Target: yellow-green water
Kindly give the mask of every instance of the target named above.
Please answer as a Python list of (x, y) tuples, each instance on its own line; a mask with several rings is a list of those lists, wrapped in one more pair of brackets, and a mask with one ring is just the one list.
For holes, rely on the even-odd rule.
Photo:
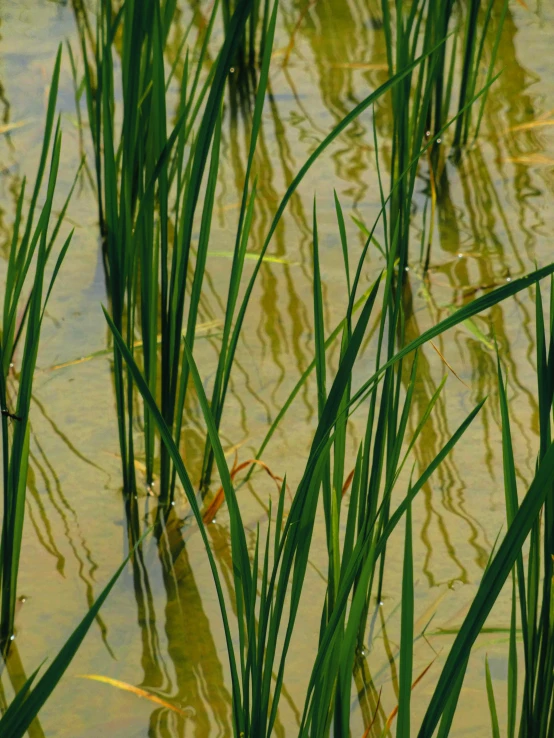
[[(6, 701), (44, 658), (52, 658), (127, 551), (126, 515), (121, 495), (116, 421), (109, 354), (83, 362), (74, 361), (108, 347), (108, 333), (100, 306), (106, 299), (94, 194), (84, 179), (70, 206), (66, 227), (76, 231), (44, 322), (32, 413), (32, 462), (20, 575), (16, 646), (0, 680)], [(180, 499), (165, 540), (146, 544), (143, 567), (125, 571), (61, 684), (42, 711), (33, 737), (230, 736), (230, 693), (225, 646), (215, 592), (201, 541)], [(422, 493), (415, 508), (416, 634), (432, 619), (426, 636), (415, 644), (414, 676), (435, 661), (413, 693), (414, 722), (422, 717), (453, 636), (435, 631), (458, 627), (476, 590), (494, 542), (505, 521), (495, 359), (489, 337), (495, 332), (510, 376), (509, 396), (521, 493), (525, 492), (534, 466), (537, 443), (532, 295), (523, 293), (468, 326), (462, 325), (435, 342), (462, 382), (452, 376), (415, 452), (419, 464), (429, 461), (478, 400), (489, 394), (484, 410)], [(447, 315), (451, 306), (552, 260), (554, 127), (548, 125), (554, 106), (554, 79), (549, 64), (554, 11), (548, 2), (511, 0), (497, 63), (504, 71), (490, 93), (479, 143), (459, 168), (447, 163), (448, 191), (435, 225), (430, 284), (425, 289), (416, 268), (409, 274), (410, 338)], [(238, 447), (239, 462), (251, 457), (313, 353), (311, 286), (311, 201), (317, 194), (326, 326), (329, 332), (345, 314), (344, 272), (333, 203), (333, 187), (344, 205), (354, 264), (363, 244), (350, 214), (372, 223), (380, 206), (370, 112), (353, 124), (311, 171), (291, 203), (270, 249), (282, 262), (263, 265), (243, 332), (221, 431), (226, 447)], [(388, 77), (378, 0), (283, 0), (260, 145), (260, 193), (252, 251), (266, 231), (282, 192), (307, 155), (342, 116)], [(72, 3), (10, 1), (0, 7), (0, 121), (22, 125), (0, 139), (0, 278), (3, 274), (21, 177), (34, 177), (40, 149), (48, 84), (58, 43), (76, 36)], [(216, 215), (202, 309), (206, 336), (197, 342), (196, 359), (208, 387), (213, 375), (230, 262), (243, 170), (245, 135), (240, 114), (226, 117)], [(372, 646), (355, 683), (360, 697), (352, 706), (352, 736), (361, 738), (382, 692), (380, 708), (386, 718), (396, 705), (395, 658), (399, 640), (399, 591), (402, 551), (400, 530), (390, 545), (383, 605), (375, 614)], [(302, 606), (290, 655), (276, 735), (294, 736), (316, 646), (326, 553), (323, 527), (316, 530)], [(480, 635), (472, 656), (452, 735), (490, 735), (484, 672), (485, 653), (489, 656), (502, 721), (505, 716), (507, 638), (501, 633)], [(301, 474), (317, 412), (314, 383), (306, 386), (264, 454), (264, 461), (293, 485)], [(58, 195), (60, 206), (81, 157), (68, 56), (63, 62), (59, 101), (64, 137)], [(238, 492), (249, 532), (266, 519), (265, 505), (275, 486), (261, 473)], [(422, 352), (416, 405), (423, 409), (447, 369), (430, 345)], [(115, 687), (78, 678), (84, 674), (99, 674), (149, 689), (186, 711), (181, 717)], [(189, 405), (184, 454), (192, 471), (198, 471), (204, 435), (198, 406)], [(208, 529), (220, 568), (230, 574), (226, 513), (222, 509)], [(382, 157), (389, 151), (390, 120), (383, 104), (375, 112)], [(490, 615), (489, 626), (508, 626), (508, 604), (502, 599)], [(414, 210), (421, 213), (428, 184), (423, 175), (417, 182)], [(383, 266), (375, 251), (363, 273), (367, 284)], [(369, 350), (357, 364), (356, 380), (365, 377), (373, 364)], [(188, 2), (181, 0), (183, 27), (192, 15)], [(354, 421), (350, 430), (352, 449), (362, 433)], [(143, 516), (154, 502), (145, 496), (139, 501)], [(418, 254), (419, 232), (414, 226), (412, 255)], [(330, 366), (336, 368), (338, 345), (330, 353)], [(542, 119), (544, 125), (516, 129)]]

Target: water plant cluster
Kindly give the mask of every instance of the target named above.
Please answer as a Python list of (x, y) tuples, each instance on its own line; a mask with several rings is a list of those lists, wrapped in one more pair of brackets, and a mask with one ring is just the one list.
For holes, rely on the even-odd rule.
[[(292, 637), (303, 627), (299, 614), (316, 522), (324, 520), (326, 589), (316, 647), (298, 730), (299, 737), (349, 736), (355, 671), (372, 606), (387, 577), (387, 545), (393, 532), (402, 531), (401, 637), (398, 660), (398, 709), (388, 718), (377, 711), (364, 736), (449, 736), (473, 645), (505, 586), (512, 586), (507, 706), (508, 737), (548, 738), (554, 734), (554, 450), (550, 428), (554, 397), (554, 304), (543, 306), (541, 279), (552, 289), (553, 263), (484, 293), (411, 341), (405, 337), (405, 271), (416, 262), (425, 272), (432, 258), (429, 231), (414, 245), (411, 210), (417, 173), (424, 167), (432, 180), (428, 223), (441, 205), (441, 184), (445, 158), (459, 162), (478, 135), (488, 90), (495, 81), (495, 62), (507, 6), (507, 1), (426, 3), (421, 0), (382, 2), (389, 79), (355, 107), (323, 138), (290, 182), (274, 214), (248, 279), (244, 269), (257, 202), (256, 156), (271, 71), (279, 6), (277, 0), (215, 0), (204, 31), (192, 42), (192, 21), (173, 59), (167, 50), (177, 8), (176, 0), (100, 1), (93, 17), (79, 13), (80, 49), (68, 47), (79, 112), (89, 127), (88, 155), (82, 165), (94, 186), (108, 297), (104, 312), (113, 340), (113, 378), (130, 553), (46, 671), (31, 676), (0, 718), (0, 737), (23, 736), (65, 671), (125, 565), (137, 566), (146, 536), (163, 537), (177, 495), (185, 495), (204, 544), (220, 609), (231, 685), (233, 736), (243, 738), (275, 735)], [(518, 489), (507, 395), (509, 381), (498, 351), (498, 387), (502, 428), (506, 521), (472, 603), (448, 653), (420, 725), (413, 724), (414, 579), (412, 509), (422, 488), (462, 437), (487, 400), (482, 398), (424, 468), (410, 470), (411, 454), (444, 389), (443, 381), (422, 412), (415, 402), (419, 349), (447, 330), (533, 287), (536, 295), (536, 356), (540, 435), (534, 479), (527, 490)], [(355, 262), (339, 197), (335, 193), (336, 245), (342, 250), (347, 308), (338, 326), (325, 325), (317, 201), (312, 206), (312, 309), (314, 356), (260, 444), (258, 461), (277, 427), (291, 421), (294, 398), (313, 376), (317, 399), (317, 423), (299, 482), (291, 491), (283, 478), (277, 500), (253, 542), (247, 538), (235, 481), (219, 435), (241, 332), (259, 273), (286, 207), (312, 166), (350, 124), (380, 101), (392, 106), (392, 155), (383, 161), (374, 127), (380, 214), (371, 228), (361, 225), (366, 243)], [(5, 287), (0, 342), (4, 501), (0, 563), (0, 640), (6, 654), (13, 638), (18, 568), (25, 513), (32, 387), (43, 314), (72, 238), (57, 243), (71, 191), (57, 219), (51, 211), (63, 138), (55, 115), (62, 49), (53, 72), (40, 162), (28, 209), (24, 181), (18, 203)], [(223, 112), (228, 96), (240, 101), (248, 115), (248, 145), (215, 374), (208, 397), (194, 351), (222, 153)], [(232, 563), (231, 604), (213, 554), (204, 509), (216, 478), (228, 513)], [(190, 395), (199, 403), (206, 431), (203, 465), (197, 485), (183, 457), (183, 432)], [(157, 507), (151, 528), (140, 528), (136, 504), (137, 488), (145, 483), (156, 491)], [(492, 735), (500, 736), (495, 687), (487, 664), (484, 687), (489, 699)], [(372, 325), (372, 368), (360, 384), (353, 379)], [(381, 253), (383, 272), (369, 285), (363, 279), (369, 250)], [(349, 448), (347, 429), (351, 414), (364, 418), (364, 433), (356, 449)], [(327, 349), (339, 344), (339, 366), (331, 372)], [(12, 371), (16, 346), (24, 346), (16, 371)], [(144, 460), (144, 479), (137, 479), (137, 456)]]

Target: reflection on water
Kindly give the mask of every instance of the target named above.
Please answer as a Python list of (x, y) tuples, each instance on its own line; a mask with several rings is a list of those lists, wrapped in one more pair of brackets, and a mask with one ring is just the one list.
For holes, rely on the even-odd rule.
[[(227, 735), (231, 731), (230, 712), (230, 696), (224, 683), (223, 670), (210, 631), (210, 627), (187, 555), (187, 550), (181, 530), (182, 523), (172, 510), (167, 518), (160, 512), (154, 524), (154, 533), (165, 594), (164, 617), (164, 629), (167, 636), (167, 654), (161, 647), (152, 592), (149, 579), (150, 575), (140, 548), (133, 560), (133, 576), (137, 610), (137, 621), (141, 631), (142, 643), (141, 663), (143, 674), (140, 686), (170, 701), (181, 708), (190, 708), (190, 719), (171, 712), (165, 708), (158, 708), (151, 713), (148, 735), (161, 738), (183, 735), (188, 722), (192, 722), (193, 730), (190, 734), (200, 738), (211, 735)], [(129, 544), (135, 546), (139, 527), (138, 507), (133, 499), (126, 504)]]
[[(464, 525), (467, 530), (467, 540), (473, 548), (476, 563), (481, 569), (487, 564), (489, 547), (479, 542), (480, 537), (487, 544), (486, 536), (477, 520), (465, 509), (464, 498), (465, 483), (458, 467), (455, 454), (451, 454), (439, 468), (433, 478), (423, 489), (426, 515), (421, 528), (421, 539), (427, 549), (423, 569), (431, 588), (445, 582), (444, 578), (437, 580), (432, 563), (433, 551), (436, 547), (442, 554), (445, 549), (453, 566), (449, 572), (447, 581), (458, 579), (464, 583), (468, 582), (468, 573), (463, 561), (466, 555), (460, 555), (450, 540), (449, 531), (453, 526)], [(419, 467), (421, 471), (428, 467), (438, 452), (446, 443), (455, 429), (455, 425), (450, 426), (443, 402), (439, 402), (422, 432), (421, 440), (417, 445), (416, 454)], [(421, 354), (418, 365), (420, 379), (414, 394), (414, 404), (420, 410), (413, 418), (421, 417), (438, 388), (438, 383), (434, 380), (428, 359)], [(421, 332), (414, 313), (409, 281), (404, 296), (404, 307), (406, 315), (406, 341), (414, 340)], [(457, 380), (450, 380), (446, 392)], [(440, 342), (441, 353), (448, 352)], [(413, 423), (413, 431), (417, 423), (416, 419)], [(435, 492), (440, 492), (439, 500)]]
[[(98, 725), (117, 725), (117, 736), (209, 737), (230, 734), (230, 684), (218, 609), (201, 545), (183, 503), (164, 520), (145, 510), (147, 500), (129, 501), (122, 515), (114, 406), (108, 356), (50, 372), (42, 372), (35, 385), (32, 449), (21, 585), (29, 599), (18, 615), (18, 641), (0, 681), (0, 706), (9, 702), (25, 676), (59, 646), (148, 521), (154, 522), (154, 544), (137, 550), (128, 580), (105, 606), (64, 684), (45, 708), (31, 735), (59, 737), (77, 734), (59, 715), (73, 715), (84, 738), (98, 736)], [(509, 6), (497, 62), (504, 70), (490, 92), (478, 142), (456, 165), (442, 152), (432, 180), (426, 161), (420, 168), (413, 205), (414, 262), (405, 290), (406, 337), (409, 341), (467, 301), (551, 259), (554, 127), (543, 123), (554, 118), (554, 83), (546, 66), (554, 19), (548, 7)], [(526, 484), (533, 472), (538, 419), (534, 372), (534, 308), (531, 295), (524, 294), (457, 328), (421, 352), (414, 404), (422, 414), (446, 373), (450, 378), (414, 450), (416, 466), (424, 469), (476, 403), (488, 394), (487, 402), (468, 433), (427, 484), (414, 511), (416, 539), (416, 615), (423, 613), (420, 634), (434, 613), (434, 626), (459, 625), (504, 520), (500, 435), (494, 341), (498, 342), (508, 377), (518, 477)], [(385, 98), (342, 133), (293, 197), (273, 240), (270, 253), (280, 260), (263, 264), (241, 338), (222, 427), (224, 445), (238, 449), (239, 461), (250, 457), (313, 356), (311, 234), (311, 207), (317, 196), (326, 326), (337, 325), (347, 301), (333, 198), (335, 188), (344, 210), (355, 262), (363, 240), (350, 215), (371, 226), (380, 206), (372, 129), (375, 124), (383, 172), (389, 165), (392, 123)], [(284, 190), (314, 147), (343, 115), (387, 78), (385, 44), (379, 0), (282, 0), (271, 76), (255, 163), (259, 193), (248, 251), (258, 252)], [(18, 189), (24, 175), (33, 178), (40, 145), (45, 85), (59, 41), (71, 40), (78, 80), (82, 74), (75, 23), (83, 23), (88, 43), (94, 48), (94, 26), (83, 2), (67, 5), (10, 1), (0, 8), (0, 125), (28, 121), (0, 139), (0, 279), (4, 275)], [(108, 336), (98, 305), (106, 298), (96, 227), (96, 205), (89, 175), (83, 170), (67, 219), (77, 230), (45, 319), (39, 366), (52, 367), (106, 349)], [(214, 254), (208, 260), (199, 321), (213, 327), (197, 344), (197, 360), (208, 391), (215, 371), (226, 290), (249, 132), (249, 93), (237, 83), (226, 99), (216, 217), (213, 226)], [(356, 735), (380, 736), (396, 704), (401, 547), (390, 546), (383, 603), (368, 625), (368, 649), (357, 662), (352, 712)], [(302, 632), (292, 652), (275, 735), (295, 735), (319, 624), (319, 542), (317, 530), (306, 593)], [(317, 414), (314, 382), (305, 385), (263, 456), (273, 471), (297, 481)], [(59, 97), (65, 135), (58, 207), (73, 179), (90, 134), (77, 120), (72, 69), (65, 57)], [(181, 0), (167, 55), (172, 63), (188, 30), (192, 45), (207, 26), (207, 10), (201, 2)], [(100, 673), (141, 686), (186, 711), (185, 717), (105, 685), (77, 686), (72, 674)], [(189, 394), (183, 450), (191, 475), (199, 477), (205, 431), (197, 401)], [(226, 512), (222, 509), (208, 530), (231, 609), (234, 605)], [(261, 506), (274, 491), (261, 474), (238, 491), (247, 524), (267, 519)], [(488, 735), (488, 714), (465, 716), (463, 694), (453, 735)], [(423, 275), (417, 264), (420, 243), (427, 245), (433, 183), (437, 197), (428, 274)], [(418, 638), (416, 674), (422, 673), (446, 644)], [(431, 666), (414, 701), (415, 720), (422, 712), (439, 666)], [(384, 265), (375, 249), (363, 271), (364, 289)], [(484, 686), (481, 650), (469, 666), (468, 682)], [(355, 418), (348, 431), (351, 450), (364, 431)], [(329, 352), (330, 367), (338, 365), (339, 342)], [(507, 611), (500, 602), (498, 619), (507, 623)], [(376, 338), (372, 334), (364, 346), (369, 354)], [(412, 432), (420, 418), (410, 418)]]
[[(84, 536), (76, 511), (64, 495), (60, 482), (55, 471), (37, 437), (33, 433), (33, 443), (38, 453), (31, 451), (28, 478), (28, 492), (32, 496), (27, 498), (27, 513), (38, 540), (46, 552), (56, 559), (56, 570), (65, 577), (65, 558), (57, 546), (54, 529), (59, 536), (60, 529), (68, 543), (77, 566), (77, 574), (84, 586), (86, 599), (86, 609), (90, 609), (94, 602), (94, 576), (98, 566)], [(96, 619), (104, 644), (110, 656), (114, 659), (114, 654), (107, 640), (107, 628), (99, 612)], [(45, 491), (48, 507), (52, 508), (61, 524), (52, 524), (48, 516), (47, 507), (42, 500)], [(39, 488), (43, 491), (41, 496)]]
[[(30, 675), (26, 671), (23, 664), (16, 643), (11, 646), (8, 658), (3, 665), (8, 675), (10, 683), (15, 693), (19, 692), (22, 689)], [(27, 735), (31, 738), (45, 738), (45, 734), (42, 728), (38, 718), (33, 721), (29, 727)], [(3, 687), (0, 691), (0, 705), (3, 713), (7, 706)]]

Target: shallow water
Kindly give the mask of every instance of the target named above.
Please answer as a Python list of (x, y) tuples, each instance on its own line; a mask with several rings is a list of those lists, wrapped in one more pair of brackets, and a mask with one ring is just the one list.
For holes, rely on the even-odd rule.
[[(44, 658), (52, 658), (127, 551), (126, 513), (122, 499), (110, 355), (77, 362), (110, 345), (100, 306), (106, 299), (94, 195), (84, 178), (69, 209), (65, 230), (75, 226), (75, 236), (44, 321), (32, 419), (32, 462), (19, 585), (16, 646), (1, 680), (6, 701)], [(188, 521), (185, 502), (179, 499), (165, 539), (145, 545), (143, 566), (125, 571), (61, 684), (40, 714), (32, 737), (230, 736), (230, 692), (224, 640), (215, 593), (199, 534)], [(452, 376), (415, 452), (420, 465), (431, 458), (484, 394), (490, 398), (462, 441), (423, 491), (414, 510), (417, 634), (434, 614), (428, 637), (416, 641), (413, 673), (417, 675), (436, 659), (413, 693), (414, 721), (421, 719), (452, 638), (435, 630), (458, 627), (476, 590), (496, 536), (505, 523), (495, 359), (489, 336), (496, 334), (510, 378), (509, 393), (521, 494), (531, 479), (537, 448), (534, 354), (534, 308), (531, 294), (522, 293), (475, 322), (483, 337), (463, 324), (435, 342), (459, 378)], [(459, 167), (447, 163), (448, 197), (435, 226), (430, 287), (426, 291), (416, 269), (408, 273), (412, 309), (407, 331), (411, 338), (446, 316), (450, 307), (551, 261), (554, 127), (547, 125), (510, 130), (539, 119), (549, 120), (554, 103), (554, 82), (548, 63), (554, 24), (554, 7), (532, 0), (510, 5), (497, 65), (505, 70), (490, 92), (479, 144)], [(271, 253), (282, 261), (263, 265), (243, 333), (222, 430), (225, 445), (238, 448), (239, 461), (253, 456), (269, 425), (313, 355), (311, 287), (311, 203), (317, 195), (327, 333), (342, 319), (345, 303), (344, 271), (333, 203), (334, 187), (345, 210), (354, 264), (363, 243), (349, 214), (372, 224), (380, 205), (370, 111), (348, 129), (306, 177), (271, 245)], [(332, 125), (388, 76), (377, 0), (283, 0), (260, 150), (260, 195), (251, 250), (256, 250), (287, 183)], [(21, 177), (34, 177), (40, 150), (48, 84), (59, 42), (77, 39), (72, 4), (4, 1), (0, 10), (0, 125), (22, 124), (0, 139), (0, 278), (5, 274), (8, 243)], [(217, 334), (228, 277), (242, 170), (245, 135), (239, 111), (226, 117), (213, 243), (201, 316), (206, 335), (198, 341), (196, 358), (208, 388), (215, 368)], [(402, 553), (400, 530), (389, 548), (384, 603), (375, 614), (373, 646), (355, 682), (361, 698), (352, 708), (352, 736), (363, 735), (382, 687), (381, 709), (386, 717), (396, 705), (394, 667), (399, 638), (399, 587)], [(326, 557), (323, 527), (316, 532), (298, 630), (290, 656), (276, 734), (294, 736), (315, 646), (323, 587), (318, 568)], [(490, 735), (484, 673), (485, 652), (489, 657), (502, 722), (505, 712), (507, 638), (501, 633), (481, 635), (474, 649), (452, 736)], [(314, 382), (301, 393), (264, 454), (264, 461), (293, 485), (300, 477), (318, 410)], [(80, 146), (68, 57), (64, 57), (59, 99), (64, 139), (57, 203), (62, 203), (79, 163)], [(275, 485), (262, 473), (239, 491), (246, 525), (253, 535)], [(78, 678), (85, 673), (101, 675), (150, 689), (183, 708), (181, 717), (111, 686)], [(446, 370), (437, 353), (428, 346), (421, 355), (417, 405), (423, 410)], [(203, 439), (199, 408), (190, 403), (184, 450), (189, 468), (198, 475)], [(230, 573), (227, 518), (223, 509), (208, 530), (222, 573)], [(382, 157), (387, 158), (390, 120), (384, 104), (374, 110)], [(422, 174), (416, 189), (413, 244), (418, 244), (418, 220), (429, 183)], [(501, 598), (489, 619), (490, 626), (508, 626), (507, 602)], [(363, 273), (368, 284), (383, 266), (376, 250)], [(371, 369), (371, 350), (358, 362), (357, 382)], [(352, 447), (360, 437), (362, 418), (350, 428)], [(145, 496), (137, 502), (142, 517), (155, 502)], [(190, 16), (190, 6), (181, 0), (183, 25)], [(330, 368), (337, 368), (338, 345), (330, 353)]]

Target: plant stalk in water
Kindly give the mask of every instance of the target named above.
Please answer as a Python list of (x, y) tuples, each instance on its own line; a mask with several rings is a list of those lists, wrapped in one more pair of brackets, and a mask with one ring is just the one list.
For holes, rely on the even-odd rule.
[[(61, 147), (61, 135), (59, 123), (55, 124), (55, 113), (61, 58), (61, 48), (56, 59), (50, 91), (39, 167), (26, 219), (23, 214), (26, 187), (24, 180), (20, 191), (9, 254), (0, 338), (0, 390), (3, 479), (3, 513), (0, 562), (0, 642), (5, 649), (13, 637), (18, 574), (23, 531), (30, 438), (30, 417), (33, 381), (42, 324), (47, 303), (64, 257), (71, 241), (71, 233), (60, 250), (48, 285), (46, 281), (46, 270), (69, 200), (71, 192), (49, 235)], [(45, 200), (35, 224), (37, 203), (50, 153), (50, 163)], [(23, 352), (18, 371), (17, 383), (12, 380), (16, 349), (21, 346)], [(34, 263), (34, 275), (31, 267)]]

